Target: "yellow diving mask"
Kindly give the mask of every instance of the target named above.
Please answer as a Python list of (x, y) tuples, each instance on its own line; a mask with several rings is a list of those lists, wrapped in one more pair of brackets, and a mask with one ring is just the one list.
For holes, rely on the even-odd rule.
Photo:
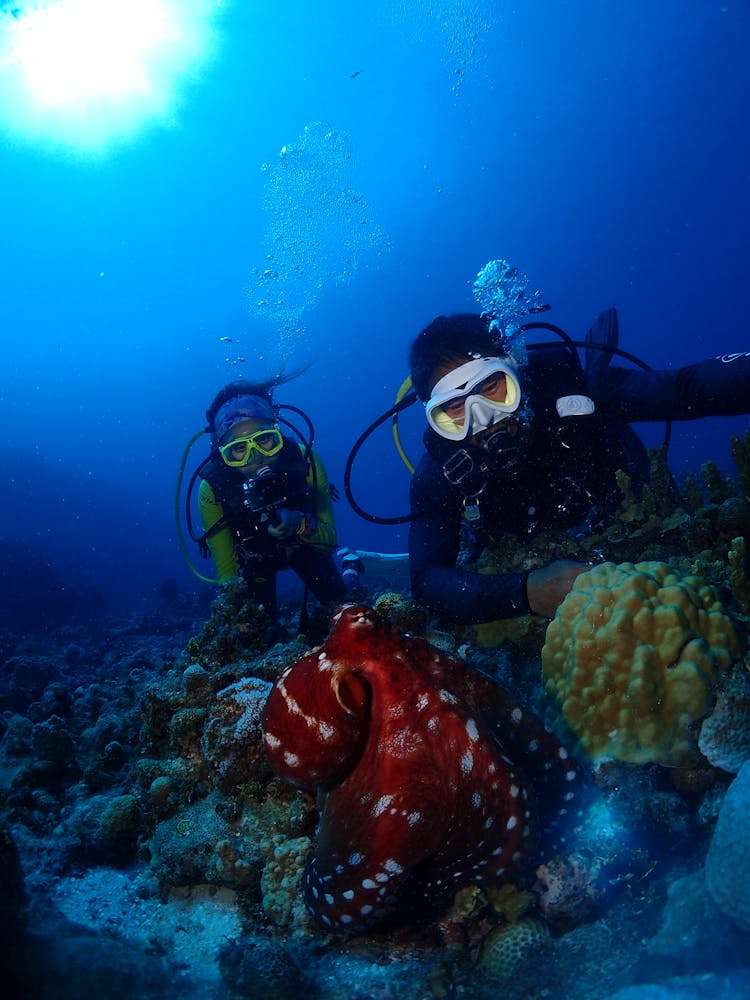
[(250, 435), (236, 438), (219, 447), (219, 451), (225, 464), (231, 467), (240, 467), (246, 465), (254, 452), (263, 458), (268, 458), (277, 454), (283, 448), (283, 437), (278, 427), (267, 429), (261, 429)]

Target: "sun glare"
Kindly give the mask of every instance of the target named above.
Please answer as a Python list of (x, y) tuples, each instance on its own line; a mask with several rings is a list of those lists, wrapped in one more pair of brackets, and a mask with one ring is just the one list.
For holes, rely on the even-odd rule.
[(88, 151), (102, 151), (153, 121), (170, 121), (183, 83), (196, 73), (216, 46), (215, 22), (222, 8), (220, 0), (33, 0), (29, 2), (0, 5), (0, 123), (15, 137), (66, 145)]

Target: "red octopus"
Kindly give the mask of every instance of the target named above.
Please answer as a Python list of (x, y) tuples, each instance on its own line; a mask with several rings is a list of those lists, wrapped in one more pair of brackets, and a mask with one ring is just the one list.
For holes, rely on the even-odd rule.
[(360, 931), (379, 923), (407, 900), (440, 904), (463, 884), (496, 885), (535, 845), (538, 834), (537, 807), (553, 825), (570, 816), (583, 782), (562, 745), (500, 685), (419, 638), (400, 635), (367, 606), (347, 606), (335, 614), (328, 640), (285, 670), (272, 689), (264, 710), (264, 744), (272, 767), (279, 776), (300, 788), (318, 791), (320, 816), (316, 842), (302, 879), (307, 907), (322, 927), (335, 932)]

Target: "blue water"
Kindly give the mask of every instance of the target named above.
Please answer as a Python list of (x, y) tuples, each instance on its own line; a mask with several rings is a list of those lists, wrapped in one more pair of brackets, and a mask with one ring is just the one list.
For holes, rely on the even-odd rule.
[[(499, 1), (481, 5), (427, 4), (253, 3), (236, 1), (217, 18), (220, 46), (185, 85), (169, 126), (158, 122), (93, 157), (4, 132), (0, 151), (0, 237), (3, 337), (0, 537), (37, 545), (47, 561), (76, 580), (93, 582), (119, 607), (147, 606), (161, 580), (174, 576), (185, 589), (198, 587), (181, 559), (174, 523), (174, 488), (181, 454), (215, 392), (229, 379), (315, 363), (276, 396), (309, 412), (330, 478), (341, 487), (347, 454), (359, 433), (391, 404), (404, 377), (409, 341), (436, 314), (474, 308), (470, 283), (487, 260), (505, 257), (528, 274), (554, 308), (546, 317), (581, 337), (601, 309), (619, 307), (622, 346), (659, 368), (748, 348), (746, 291), (750, 213), (748, 153), (750, 9), (738, 0)], [(365, 254), (343, 281), (334, 267), (291, 334), (258, 313), (252, 269), (267, 267), (269, 225), (275, 219), (267, 188), (283, 146), (295, 146), (307, 125), (324, 120), (350, 141), (353, 186), (384, 237), (377, 253)], [(369, 443), (353, 479), (359, 501), (379, 514), (406, 513), (408, 477), (385, 428)], [(738, 417), (675, 427), (670, 461), (677, 472), (712, 458), (731, 468), (727, 438), (748, 425)], [(405, 529), (373, 526), (357, 517), (343, 500), (337, 505), (340, 542), (354, 547), (399, 551), (405, 547)], [(420, 415), (412, 410), (403, 421), (411, 458), (418, 458)], [(326, 232), (326, 208), (313, 191), (307, 195), (317, 231)], [(202, 441), (192, 452), (189, 471), (206, 451)], [(307, 249), (310, 236), (300, 222), (297, 238)], [(648, 443), (658, 442), (662, 428), (647, 428)]]

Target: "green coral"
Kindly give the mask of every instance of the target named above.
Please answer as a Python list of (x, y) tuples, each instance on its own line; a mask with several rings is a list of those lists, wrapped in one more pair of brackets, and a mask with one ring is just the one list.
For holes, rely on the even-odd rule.
[(701, 471), (706, 488), (708, 492), (709, 502), (717, 505), (736, 494), (736, 488), (731, 479), (724, 475), (712, 459), (702, 465)]
[(704, 505), (703, 497), (697, 485), (695, 480), (692, 476), (688, 476), (685, 481), (682, 496), (683, 504), (688, 512), (694, 513), (702, 509)]
[(728, 581), (735, 598), (746, 615), (750, 615), (750, 585), (747, 544), (743, 537), (737, 537), (732, 540), (728, 553), (729, 572)]
[(738, 481), (741, 494), (745, 497), (750, 497), (750, 432), (745, 431), (742, 437), (734, 436), (730, 436), (730, 442), (732, 455), (738, 470)]

